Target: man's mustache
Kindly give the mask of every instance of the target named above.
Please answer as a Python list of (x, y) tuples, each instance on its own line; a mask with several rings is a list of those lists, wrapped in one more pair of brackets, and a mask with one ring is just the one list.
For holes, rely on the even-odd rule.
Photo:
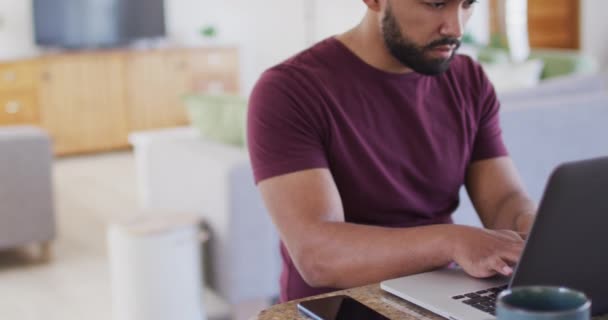
[(442, 46), (451, 45), (456, 47), (456, 49), (460, 47), (461, 43), (461, 41), (456, 38), (444, 38), (433, 41), (424, 48), (428, 50), (438, 47)]

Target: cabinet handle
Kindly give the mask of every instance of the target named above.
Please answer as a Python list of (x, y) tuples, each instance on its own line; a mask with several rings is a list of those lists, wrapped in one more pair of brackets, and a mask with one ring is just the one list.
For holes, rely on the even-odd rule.
[(7, 114), (15, 114), (19, 112), (21, 108), (21, 103), (20, 103), (17, 101), (8, 101), (5, 105), (4, 109)]
[(41, 80), (45, 82), (49, 82), (52, 78), (51, 73), (47, 71), (43, 71), (45, 72), (42, 72), (41, 76)]
[(16, 73), (12, 71), (6, 71), (8, 72), (4, 72), (3, 77), (4, 81), (9, 82), (14, 82), (16, 79)]
[(222, 55), (218, 53), (209, 53), (207, 57), (207, 64), (210, 66), (214, 66), (216, 67), (221, 65), (222, 63)]
[(178, 71), (182, 71), (186, 70), (187, 65), (185, 61), (181, 60), (180, 61), (176, 63), (176, 70)]
[(223, 82), (222, 81), (212, 80), (207, 83), (207, 92), (214, 94), (220, 94), (225, 92), (225, 87)]

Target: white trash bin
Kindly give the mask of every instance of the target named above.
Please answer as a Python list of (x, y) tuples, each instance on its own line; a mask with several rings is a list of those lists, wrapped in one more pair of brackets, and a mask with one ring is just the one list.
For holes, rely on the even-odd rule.
[(123, 224), (110, 225), (108, 232), (108, 242), (112, 296), (113, 320), (206, 320), (204, 307), (202, 303), (203, 287), (201, 255), (201, 239), (206, 237), (200, 230), (200, 217), (193, 215), (161, 214), (143, 214)]

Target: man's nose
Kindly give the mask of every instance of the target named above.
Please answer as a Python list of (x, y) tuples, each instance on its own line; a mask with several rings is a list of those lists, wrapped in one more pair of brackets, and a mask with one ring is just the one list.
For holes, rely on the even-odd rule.
[(460, 39), (463, 35), (464, 31), (464, 18), (463, 14), (460, 10), (456, 10), (456, 12), (449, 12), (445, 14), (440, 30), (440, 34), (445, 37), (456, 38)]

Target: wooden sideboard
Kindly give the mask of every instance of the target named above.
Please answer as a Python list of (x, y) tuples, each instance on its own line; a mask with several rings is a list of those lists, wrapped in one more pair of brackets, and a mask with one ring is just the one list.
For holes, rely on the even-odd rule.
[(34, 61), (24, 61), (10, 64), (0, 64), (0, 108), (0, 125), (38, 123), (39, 121), (39, 110), (37, 102), (37, 79), (37, 63)]
[(135, 131), (183, 125), (187, 123), (186, 111), (181, 101), (183, 95), (192, 92), (218, 91), (238, 93), (239, 80), (238, 49), (229, 47), (212, 48), (184, 48), (149, 50), (120, 50), (51, 54), (27, 60), (0, 63), (0, 125), (30, 124), (40, 126), (49, 132), (53, 140), (55, 154), (62, 155), (119, 149), (128, 147), (128, 133)]
[[(527, 0), (527, 17), (529, 42), (532, 48), (555, 48), (576, 49), (580, 49), (580, 0)], [(491, 33), (499, 31), (499, 16), (503, 13), (500, 8), (509, 0), (490, 0), (490, 28)]]
[(580, 49), (580, 0), (528, 0), (528, 17), (529, 39), (532, 47), (545, 48), (557, 48)]

